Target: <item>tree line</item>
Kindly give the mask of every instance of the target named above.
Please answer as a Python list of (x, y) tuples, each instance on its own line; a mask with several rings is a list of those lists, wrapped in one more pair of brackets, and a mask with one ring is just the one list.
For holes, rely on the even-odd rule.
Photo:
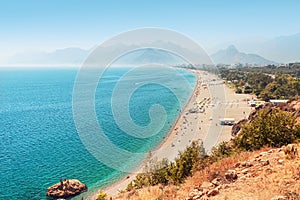
[[(220, 68), (219, 70), (221, 78), (222, 78), (235, 88), (236, 93), (242, 93), (255, 94), (260, 98), (265, 101), (269, 101), (271, 99), (288, 99), (295, 98), (299, 97), (300, 93), (300, 79), (296, 74), (296, 69), (292, 69), (294, 73), (281, 73), (285, 71), (280, 68), (276, 68), (271, 71), (265, 70), (270, 68), (266, 67), (262, 69), (260, 68), (244, 68), (234, 69)], [(285, 70), (289, 71), (288, 69)], [(300, 72), (300, 66), (299, 69)]]

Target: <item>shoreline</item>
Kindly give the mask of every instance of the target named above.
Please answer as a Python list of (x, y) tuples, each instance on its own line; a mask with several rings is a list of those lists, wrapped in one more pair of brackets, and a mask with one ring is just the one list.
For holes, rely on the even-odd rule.
[[(194, 140), (203, 140), (208, 133), (209, 132), (209, 128), (214, 121), (212, 122), (209, 116), (212, 112), (212, 108), (207, 105), (213, 100), (205, 102), (206, 110), (204, 113), (189, 113), (189, 110), (195, 108), (195, 102), (211, 96), (211, 91), (202, 87), (201, 84), (212, 79), (216, 78), (215, 75), (209, 74), (205, 72), (197, 70), (187, 69), (183, 69), (193, 73), (196, 77), (197, 81), (191, 96), (183, 108), (181, 112), (178, 116), (172, 127), (166, 135), (162, 141), (156, 148), (151, 151), (151, 153), (154, 152), (151, 156), (146, 158), (142, 162), (133, 172), (128, 174), (114, 183), (107, 186), (103, 188), (99, 188), (95, 191), (94, 191), (85, 198), (90, 199), (96, 199), (98, 190), (102, 190), (106, 192), (108, 196), (116, 196), (121, 190), (125, 190), (127, 185), (134, 179), (136, 175), (142, 171), (146, 163), (155, 158), (159, 160), (166, 158), (170, 161), (173, 161), (176, 156), (177, 156), (179, 151), (183, 151), (189, 143)], [(222, 132), (217, 139), (216, 143), (227, 140), (231, 138), (231, 126), (229, 127), (220, 127)], [(208, 74), (208, 79), (204, 81), (204, 74)], [(244, 114), (250, 114), (251, 108), (249, 108), (247, 113), (244, 110)], [(224, 94), (231, 93), (235, 93), (232, 91), (228, 91)], [(223, 86), (228, 90), (229, 89), (227, 86)], [(226, 110), (225, 108), (226, 116), (227, 114)], [(225, 135), (222, 133), (225, 132)]]
[[(110, 196), (114, 196), (118, 194), (120, 190), (125, 190), (127, 185), (133, 180), (138, 173), (141, 173), (146, 163), (148, 162), (156, 156), (153, 155), (149, 158), (145, 158), (140, 165), (136, 167), (136, 169), (132, 172), (123, 177), (114, 183), (111, 184), (103, 188), (99, 188), (95, 193), (90, 194), (87, 198), (90, 199), (96, 199), (97, 194), (99, 190), (103, 190), (104, 191)], [(173, 133), (176, 126), (179, 122), (180, 119), (186, 110), (187, 106), (191, 103), (194, 97), (200, 86), (199, 74), (194, 70), (188, 69), (184, 69), (182, 70), (186, 70), (195, 75), (196, 79), (195, 87), (191, 93), (191, 95), (187, 102), (182, 109), (181, 113), (180, 113), (170, 129), (164, 138), (157, 147), (152, 150), (151, 152), (156, 151), (163, 147), (167, 141), (171, 138), (169, 138)]]
[[(151, 159), (155, 158), (153, 154), (150, 158), (148, 157), (144, 159), (140, 165), (136, 167), (136, 169), (132, 172), (123, 177), (117, 181), (103, 188), (99, 188), (86, 197), (88, 199), (96, 199), (98, 191), (101, 190), (105, 191), (109, 196), (114, 196), (118, 194), (120, 190), (125, 190), (127, 185), (133, 180), (138, 173), (141, 173), (145, 165), (145, 163), (149, 162)], [(167, 142), (170, 138), (169, 138), (173, 133), (175, 128), (183, 114), (185, 113), (188, 106), (192, 101), (195, 96), (196, 93), (199, 93), (200, 81), (199, 77), (200, 77), (195, 70), (187, 69), (182, 69), (194, 74), (196, 78), (196, 81), (195, 86), (192, 92), (190, 97), (184, 106), (170, 129), (164, 138), (157, 147), (152, 150), (151, 152), (156, 151), (163, 147)]]

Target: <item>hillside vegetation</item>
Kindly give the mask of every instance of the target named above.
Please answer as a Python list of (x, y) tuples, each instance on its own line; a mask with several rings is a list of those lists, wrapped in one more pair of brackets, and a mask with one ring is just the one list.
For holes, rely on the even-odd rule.
[[(127, 189), (111, 199), (272, 199), (300, 199), (300, 161), (298, 151), (300, 145), (291, 143), (297, 143), (300, 137), (300, 129), (294, 114), (296, 111), (291, 109), (287, 111), (275, 107), (271, 108), (263, 108), (255, 112), (255, 116), (251, 116), (251, 120), (243, 125), (241, 129), (235, 138), (228, 142), (224, 142), (212, 150), (212, 153), (208, 155), (204, 153), (203, 147), (201, 142), (193, 142), (185, 151), (180, 153), (178, 158), (173, 162), (165, 160), (150, 163), (145, 172), (137, 175), (136, 179), (129, 184)], [(110, 197), (106, 197), (98, 199), (106, 199)]]
[(231, 84), (235, 89), (236, 93), (242, 93), (255, 94), (260, 98), (265, 101), (272, 99), (294, 99), (300, 96), (300, 66), (296, 65), (291, 67), (279, 68), (266, 67), (264, 68), (246, 68), (232, 69), (220, 68), (219, 70), (222, 78), (231, 83)]

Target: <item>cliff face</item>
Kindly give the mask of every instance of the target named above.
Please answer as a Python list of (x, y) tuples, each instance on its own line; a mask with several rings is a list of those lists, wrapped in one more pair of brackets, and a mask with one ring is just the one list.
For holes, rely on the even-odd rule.
[(87, 191), (87, 186), (79, 181), (80, 180), (73, 179), (69, 180), (65, 179), (63, 182), (61, 178), (60, 181), (60, 182), (52, 186), (47, 189), (46, 195), (55, 199), (58, 198), (67, 198), (72, 197), (81, 193)]

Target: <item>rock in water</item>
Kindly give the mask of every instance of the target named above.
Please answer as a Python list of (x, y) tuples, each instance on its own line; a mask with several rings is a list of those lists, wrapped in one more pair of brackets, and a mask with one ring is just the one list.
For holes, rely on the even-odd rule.
[(60, 182), (52, 186), (47, 189), (46, 196), (48, 196), (54, 198), (67, 198), (72, 197), (79, 194), (87, 191), (87, 186), (79, 181), (80, 180), (73, 179), (69, 180), (65, 179), (63, 182), (61, 178), (60, 181)]

